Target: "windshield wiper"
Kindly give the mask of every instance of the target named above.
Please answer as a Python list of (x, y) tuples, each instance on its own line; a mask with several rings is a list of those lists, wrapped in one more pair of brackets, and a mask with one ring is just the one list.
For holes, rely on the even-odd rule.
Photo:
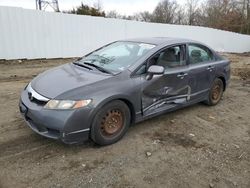
[(98, 58), (102, 59), (106, 61), (110, 61), (110, 59), (106, 57), (96, 54), (92, 54), (91, 56), (94, 56)]
[(72, 63), (74, 64), (81, 67), (91, 70), (93, 70), (93, 69), (81, 63), (75, 62)]
[(98, 70), (105, 73), (112, 74), (112, 75), (114, 74), (110, 71), (102, 67), (92, 63), (84, 62), (84, 64), (94, 67)]

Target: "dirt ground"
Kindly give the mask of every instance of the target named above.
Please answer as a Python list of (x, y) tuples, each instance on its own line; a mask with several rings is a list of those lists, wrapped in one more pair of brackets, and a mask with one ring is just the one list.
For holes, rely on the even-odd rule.
[(233, 74), (230, 86), (225, 93), (222, 101), (216, 107), (208, 107), (202, 104), (198, 104), (187, 108), (163, 115), (132, 126), (121, 141), (111, 146), (99, 147), (90, 142), (80, 145), (66, 145), (58, 141), (47, 139), (36, 134), (28, 128), (19, 113), (18, 106), (19, 95), (23, 87), (37, 74), (47, 69), (70, 61), (70, 59), (59, 60), (7, 61), (0, 62), (0, 179), (0, 187), (105, 187), (179, 187), (183, 188), (208, 187), (235, 187), (250, 188), (250, 54), (223, 54), (232, 60), (232, 70)]

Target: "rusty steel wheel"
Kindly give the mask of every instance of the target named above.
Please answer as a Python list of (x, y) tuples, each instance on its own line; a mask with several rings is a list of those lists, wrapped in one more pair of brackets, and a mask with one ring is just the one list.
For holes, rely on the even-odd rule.
[(209, 93), (209, 97), (207, 101), (205, 101), (207, 104), (212, 106), (218, 104), (221, 99), (223, 94), (224, 86), (222, 80), (218, 78), (217, 77), (214, 81)]
[(100, 108), (100, 109), (96, 114), (91, 127), (91, 131), (90, 135), (93, 141), (98, 144), (101, 145), (107, 145), (112, 144), (116, 142), (122, 138), (126, 132), (130, 124), (131, 120), (131, 115), (130, 110), (126, 104), (122, 101), (118, 100), (116, 100), (107, 104)]
[(101, 129), (102, 133), (106, 136), (111, 136), (115, 134), (121, 130), (124, 125), (124, 118), (122, 113), (119, 109), (115, 109), (113, 110), (109, 110), (106, 114), (102, 119), (101, 124)]
[(221, 95), (223, 91), (223, 90), (222, 86), (218, 83), (216, 83), (212, 89), (212, 96), (211, 96), (213, 101), (215, 102), (213, 103), (217, 103), (220, 99)]

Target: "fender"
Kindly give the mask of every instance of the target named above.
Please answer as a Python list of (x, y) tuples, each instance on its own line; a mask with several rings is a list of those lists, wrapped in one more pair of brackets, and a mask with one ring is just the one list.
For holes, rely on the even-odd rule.
[[(90, 126), (92, 126), (92, 123), (95, 116), (98, 111), (106, 104), (114, 100), (121, 100), (125, 102), (128, 106), (131, 112), (132, 124), (135, 120), (135, 105), (136, 107), (135, 101), (130, 100), (130, 97), (128, 95), (120, 94), (115, 94), (117, 95), (113, 95), (103, 100), (98, 103), (97, 103), (95, 107), (91, 113), (90, 118)], [(130, 104), (128, 104), (124, 101), (126, 101)]]

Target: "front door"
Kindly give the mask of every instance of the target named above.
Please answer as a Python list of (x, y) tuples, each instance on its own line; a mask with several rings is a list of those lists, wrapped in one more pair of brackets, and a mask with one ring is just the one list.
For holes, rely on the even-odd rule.
[(142, 94), (142, 105), (143, 115), (149, 115), (182, 105), (188, 102), (190, 98), (190, 94), (191, 90), (188, 84), (189, 82), (189, 76), (188, 65), (186, 64), (185, 45), (176, 45), (178, 46), (173, 46), (165, 49), (158, 53), (147, 61), (149, 65), (156, 65), (163, 66), (165, 70), (164, 75), (156, 75), (150, 80), (146, 80), (146, 75), (143, 75), (141, 79), (143, 79)]

